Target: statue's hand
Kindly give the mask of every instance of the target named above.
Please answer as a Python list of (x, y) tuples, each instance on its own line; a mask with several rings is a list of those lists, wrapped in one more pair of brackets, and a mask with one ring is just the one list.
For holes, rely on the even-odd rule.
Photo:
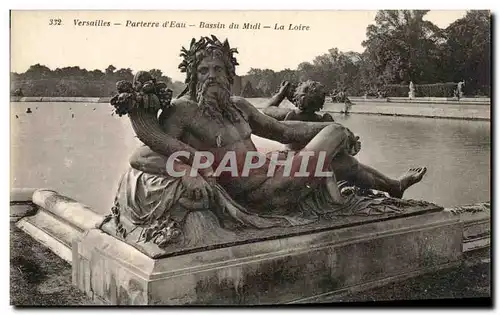
[(289, 90), (290, 86), (290, 82), (286, 81), (282, 81), (284, 82), (281, 82), (278, 94), (284, 97), (286, 96)]
[(361, 149), (361, 144), (359, 136), (355, 136), (353, 132), (347, 128), (345, 130), (347, 134), (348, 138), (348, 146), (347, 151), (349, 155), (354, 156), (358, 154)]
[(348, 153), (352, 156), (353, 156), (357, 155), (360, 152), (361, 148), (361, 141), (359, 140), (359, 136), (357, 136), (356, 135), (354, 144), (350, 147), (350, 152)]
[(214, 175), (215, 172), (214, 171), (211, 167), (208, 168), (199, 170), (199, 174), (203, 177), (212, 188), (215, 187), (216, 182), (216, 178)]

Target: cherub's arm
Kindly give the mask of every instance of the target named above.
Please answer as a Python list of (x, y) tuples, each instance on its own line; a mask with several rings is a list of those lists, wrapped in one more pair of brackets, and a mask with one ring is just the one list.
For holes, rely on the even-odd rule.
[(290, 88), (290, 83), (286, 81), (285, 81), (281, 83), (279, 91), (275, 95), (270, 98), (265, 108), (274, 107), (278, 107), (285, 98)]
[(297, 116), (297, 113), (294, 111), (292, 111), (288, 113), (283, 120), (286, 121), (288, 121), (295, 120)]
[(288, 115), (292, 112), (294, 112), (293, 109), (284, 108), (276, 107), (267, 107), (262, 110), (262, 112), (266, 115), (271, 117), (279, 121), (281, 121), (285, 120)]
[(263, 113), (280, 121), (283, 121), (288, 114), (294, 110), (287, 108), (279, 108), (280, 105), (285, 98), (287, 93), (289, 92), (290, 87), (290, 83), (286, 81), (281, 83), (279, 92), (270, 99), (265, 107), (262, 111)]

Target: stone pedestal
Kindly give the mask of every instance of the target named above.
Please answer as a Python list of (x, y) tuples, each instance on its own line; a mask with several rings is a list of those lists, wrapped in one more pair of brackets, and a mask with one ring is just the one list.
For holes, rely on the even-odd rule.
[(449, 212), (459, 217), (461, 222), (463, 222), (463, 238), (462, 251), (465, 253), (482, 250), (490, 247), (491, 229), (491, 208), (490, 203), (479, 203), (473, 205), (465, 206), (461, 206), (445, 209), (445, 211)]
[[(31, 191), (32, 196), (28, 199), (36, 209), (30, 216), (26, 216), (18, 221), (16, 224), (19, 228), (44, 245), (66, 261), (71, 262), (71, 246), (74, 239), (80, 239), (85, 231), (93, 228), (101, 222), (103, 218), (94, 212), (88, 207), (70, 198), (60, 195), (56, 191), (41, 189), (39, 190)], [(23, 192), (14, 194), (14, 196), (22, 196), (26, 201), (27, 193)]]
[[(263, 230), (251, 233), (236, 233), (234, 240), (181, 248), (173, 248), (151, 255), (146, 247), (131, 245), (97, 228), (104, 219), (87, 206), (49, 190), (24, 190), (11, 193), (11, 216), (24, 216), (16, 225), (64, 259), (72, 263), (73, 283), (98, 303), (117, 305), (189, 304), (198, 305), (216, 304), (249, 305), (325, 302), (335, 301), (347, 294), (380, 286), (460, 264), (463, 257), (490, 248), (490, 203), (444, 209), (431, 205), (414, 208), (402, 213), (373, 216), (340, 216), (334, 220), (306, 226)], [(18, 205), (25, 207), (20, 212)]]
[(73, 245), (73, 281), (76, 286), (100, 303), (145, 305), (150, 304), (176, 305), (181, 304), (205, 305), (210, 304), (251, 305), (316, 302), (330, 301), (349, 292), (370, 288), (458, 264), (462, 254), (462, 224), (457, 216), (441, 211), (341, 228), (333, 228), (305, 234), (258, 241), (249, 240), (246, 244), (209, 249), (202, 249), (157, 259), (152, 259), (131, 246), (97, 229), (89, 230), (80, 241), (75, 241)]

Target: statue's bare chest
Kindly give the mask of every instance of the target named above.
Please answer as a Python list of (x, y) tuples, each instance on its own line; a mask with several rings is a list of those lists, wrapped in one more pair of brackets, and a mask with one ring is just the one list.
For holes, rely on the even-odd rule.
[(232, 122), (225, 118), (220, 121), (210, 117), (200, 111), (196, 111), (190, 120), (185, 132), (184, 136), (188, 142), (196, 141), (198, 148), (202, 147), (204, 148), (225, 147), (232, 144), (249, 138), (252, 131), (247, 121), (241, 116), (238, 122)]

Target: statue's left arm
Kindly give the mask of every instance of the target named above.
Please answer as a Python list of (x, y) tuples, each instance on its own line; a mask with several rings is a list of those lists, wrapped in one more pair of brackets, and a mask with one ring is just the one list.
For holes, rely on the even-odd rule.
[(348, 133), (348, 129), (338, 123), (332, 122), (313, 122), (291, 121), (279, 121), (262, 113), (246, 100), (242, 98), (237, 98), (237, 105), (247, 113), (252, 131), (255, 135), (286, 144), (293, 143), (303, 143), (308, 142), (318, 134), (325, 127), (332, 124), (336, 124), (340, 126)]

